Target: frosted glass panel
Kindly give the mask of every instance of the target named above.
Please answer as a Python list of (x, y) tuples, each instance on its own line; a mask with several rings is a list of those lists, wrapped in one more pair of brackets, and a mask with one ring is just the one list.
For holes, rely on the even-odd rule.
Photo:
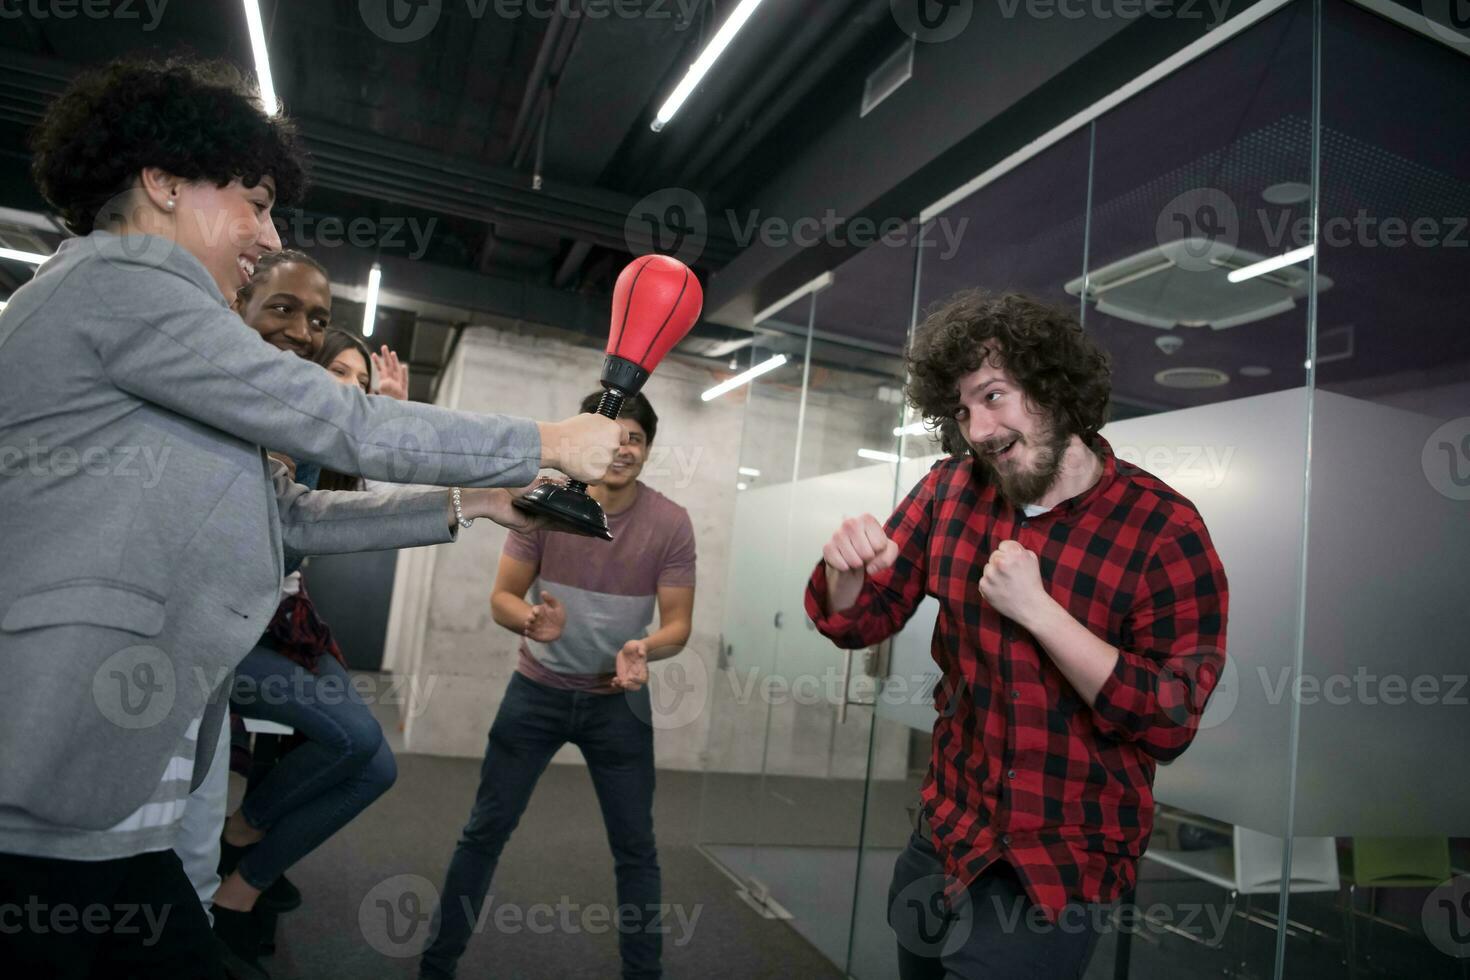
[(1310, 545), (1308, 551), (1307, 628), (1300, 695), (1302, 704), (1296, 834), (1405, 836), (1470, 834), (1470, 518), (1465, 500), (1443, 492), (1425, 472), (1443, 464), (1438, 438), (1459, 457), (1464, 448), (1438, 436), (1442, 419), (1319, 390), (1314, 415)]
[[(798, 426), (801, 364), (787, 365), (721, 397), (744, 404), (744, 426), (737, 475), (736, 505), (720, 647), (707, 683), (710, 729), (703, 760), (704, 774), (698, 839), (707, 852), (739, 878), (755, 873), (767, 798), (762, 785), (770, 702), (740, 684), (746, 675), (769, 676), (775, 669), (779, 637), (773, 620), (778, 604)], [(732, 375), (784, 352), (759, 341), (740, 353), (728, 372)], [(809, 299), (791, 313), (805, 321)]]

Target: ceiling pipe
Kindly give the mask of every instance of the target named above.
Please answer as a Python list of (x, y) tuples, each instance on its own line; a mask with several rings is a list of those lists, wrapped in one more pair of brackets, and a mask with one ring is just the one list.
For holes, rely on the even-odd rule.
[(557, 41), (566, 23), (558, 4), (557, 11), (543, 36), (531, 71), (527, 79), (520, 106), (512, 128), (508, 144), (507, 162), (512, 162), (526, 130), (532, 121), (532, 114), (537, 104), (548, 73)]
[(560, 289), (565, 288), (575, 280), (592, 248), (591, 243), (580, 239), (572, 244), (566, 256), (558, 268), (553, 279), (553, 287)]
[[(534, 121), (535, 131), (538, 135), (544, 130), (545, 122), (553, 96), (554, 90), (549, 87), (542, 90), (538, 97), (531, 117)], [(528, 135), (515, 146), (511, 161), (512, 168), (518, 171), (524, 166), (526, 156), (533, 144), (533, 140)]]
[(524, 125), (513, 134), (515, 138), (511, 146), (511, 156), (512, 166), (517, 169), (523, 166), (528, 152), (544, 139), (544, 131), (556, 88), (569, 60), (580, 33), (585, 17), (579, 15), (567, 28), (559, 33), (549, 56), (546, 70), (540, 82), (540, 89), (533, 102), (533, 108)]

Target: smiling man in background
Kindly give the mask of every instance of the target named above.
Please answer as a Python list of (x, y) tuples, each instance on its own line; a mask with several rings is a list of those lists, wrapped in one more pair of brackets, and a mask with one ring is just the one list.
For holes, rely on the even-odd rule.
[[(596, 791), (615, 862), (618, 906), (615, 917), (625, 980), (660, 977), (661, 935), (666, 928), (653, 826), (654, 752), (647, 663), (680, 653), (692, 629), (696, 552), (688, 511), (639, 481), (659, 420), (648, 400), (640, 393), (626, 400), (619, 421), (628, 434), (601, 483), (588, 489), (605, 511), (614, 541), (589, 545), (584, 538), (563, 534), (511, 533), (501, 558), (491, 600), (494, 621), (523, 637), (518, 664), (491, 729), (474, 806), (453, 856), (442, 893), (435, 938), (423, 956), (422, 978), (450, 977), (479, 921), (500, 854), (551, 757), (568, 741), (582, 750)], [(580, 410), (595, 412), (602, 392), (585, 397)], [(659, 630), (647, 635), (657, 605)], [(541, 600), (535, 606), (525, 601), (528, 592)]]

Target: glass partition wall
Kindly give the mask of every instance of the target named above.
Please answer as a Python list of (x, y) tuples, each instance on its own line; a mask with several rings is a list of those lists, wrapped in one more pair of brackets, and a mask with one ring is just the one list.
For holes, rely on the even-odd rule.
[[(804, 588), (825, 540), (845, 516), (869, 511), (885, 516), (891, 508), (893, 481), (855, 476), (896, 456), (903, 380), (900, 355), (909, 324), (907, 302), (896, 303), (899, 319), (865, 306), (849, 284), (861, 282), (858, 269), (842, 268), (817, 293), (801, 298), (757, 325), (757, 342), (741, 366), (755, 366), (784, 353), (788, 362), (727, 397), (747, 398), (723, 651), (712, 685), (712, 729), (705, 770), (700, 842), (703, 850), (735, 879), (747, 900), (763, 915), (782, 917), (837, 965), (846, 961), (867, 777), (876, 651), (841, 652), (817, 632), (803, 609)], [(890, 255), (863, 252), (859, 267), (902, 266), (895, 278), (903, 289), (912, 278), (912, 260), (902, 247)]]
[(1155, 830), (1138, 870), (1137, 891), (1099, 944), (1093, 975), (1127, 958), (1133, 977), (1184, 977), (1217, 970), (1233, 975), (1272, 976), (1278, 938), (1299, 897), (1337, 890), (1335, 867), (1297, 881), (1282, 873), (1289, 827), (1293, 718), (1290, 701), (1259, 679), (1293, 674), (1300, 651), (1313, 303), (1334, 284), (1301, 260), (1267, 272), (1258, 264), (1311, 243), (1288, 240), (1310, 215), (1313, 196), (1313, 9), (1308, 3), (1289, 4), (1095, 120), (1086, 282), (1068, 285), (1084, 302), (1086, 328), (1113, 357), (1115, 393), (1133, 409), (1104, 430), (1117, 455), (1153, 473), (1189, 499), (1203, 516), (1230, 582), (1226, 670), (1192, 747), (1174, 763), (1155, 769)]
[[(730, 361), (732, 376), (785, 355), (789, 362), (724, 397), (745, 399), (746, 415), (737, 474), (738, 491), (732, 542), (759, 542), (759, 546), (731, 548), (731, 566), (726, 588), (726, 617), (706, 705), (712, 721), (704, 761), (699, 840), (707, 853), (753, 895), (758, 906), (764, 901), (764, 874), (757, 845), (766, 819), (765, 762), (770, 700), (756, 695), (760, 679), (774, 673), (779, 635), (775, 617), (783, 598), (781, 568), (790, 516), (791, 485), (800, 412), (802, 358), (771, 346), (786, 347), (778, 338), (762, 337)], [(810, 298), (786, 313), (804, 324), (809, 320)]]
[(1262, 3), (1153, 80), (924, 216), (905, 249), (873, 248), (834, 271), (831, 284), (768, 323), (749, 362), (789, 349), (792, 363), (749, 388), (742, 481), (722, 676), (716, 681), (701, 841), (767, 914), (784, 915), (840, 969), (858, 980), (896, 977), (895, 937), (885, 921), (892, 864), (907, 839), (929, 755), (936, 667), (929, 653), (932, 599), (891, 642), (848, 658), (812, 630), (801, 611), (802, 587), (840, 517), (869, 510), (882, 519), (940, 451), (903, 408), (900, 347), (923, 312), (962, 289), (1017, 290), (1072, 309), (1112, 359), (1114, 399), (1105, 435), (1117, 457), (1156, 474), (1200, 509), (1231, 581), (1226, 667), (1191, 749), (1155, 772), (1153, 833), (1132, 893), (1110, 912), (1087, 977), (1463, 977), (1470, 968), (1470, 685), (1470, 313), (1470, 128), (1470, 33), (1392, 5)]
[[(1446, 24), (1415, 17), (1405, 26), (1348, 3), (1326, 3), (1321, 12), (1319, 274), (1335, 284), (1317, 295), (1304, 615), (1297, 686), (1288, 696), (1297, 713), (1290, 824), (1299, 843), (1289, 856), (1293, 882), (1335, 859), (1341, 874), (1339, 891), (1292, 898), (1290, 919), (1305, 926), (1281, 948), (1282, 976), (1458, 978), (1470, 976), (1470, 616), (1470, 238), (1470, 131), (1465, 124), (1470, 88), (1470, 27), (1463, 4)], [(1425, 14), (1451, 16), (1451, 5), (1425, 4)]]

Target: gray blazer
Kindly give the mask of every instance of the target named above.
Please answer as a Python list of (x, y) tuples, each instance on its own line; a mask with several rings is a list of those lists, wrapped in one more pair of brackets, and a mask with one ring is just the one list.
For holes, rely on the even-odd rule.
[[(267, 345), (230, 310), (204, 266), (182, 249), (152, 236), (119, 237), (102, 232), (65, 242), (0, 314), (0, 783), (0, 815), (61, 828), (105, 830), (136, 810), (155, 792), (187, 728), (264, 631), (279, 600), (284, 556), (406, 547), (451, 540), (444, 491), (397, 491), (383, 495), (313, 492), (290, 482), (261, 446), (378, 480), (446, 485), (526, 485), (536, 476), (542, 451), (535, 423), (372, 397), (334, 381), (320, 367)], [(199, 730), (198, 745), (213, 745), (210, 731)]]

